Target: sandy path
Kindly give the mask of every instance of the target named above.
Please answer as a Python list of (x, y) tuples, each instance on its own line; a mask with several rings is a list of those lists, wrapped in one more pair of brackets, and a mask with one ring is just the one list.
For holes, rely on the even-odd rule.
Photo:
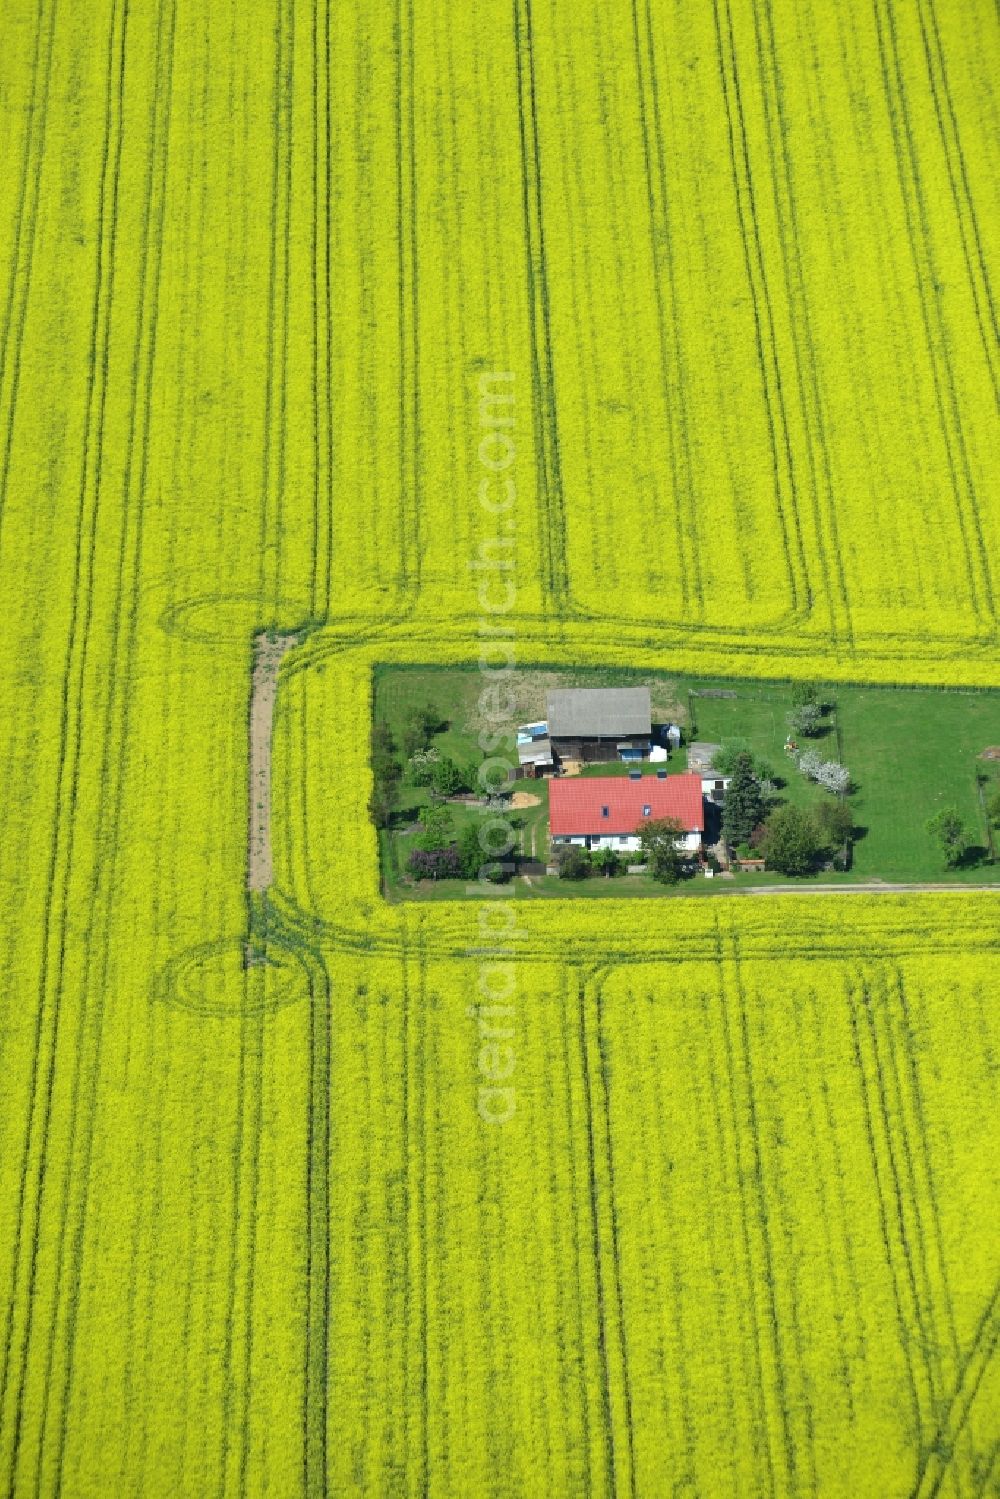
[(260, 632), (255, 638), (249, 717), (249, 809), (247, 886), (251, 892), (268, 890), (273, 877), (270, 822), (271, 818), (271, 752), (274, 708), (280, 663), (285, 654), (301, 640), (299, 632), (271, 636)]

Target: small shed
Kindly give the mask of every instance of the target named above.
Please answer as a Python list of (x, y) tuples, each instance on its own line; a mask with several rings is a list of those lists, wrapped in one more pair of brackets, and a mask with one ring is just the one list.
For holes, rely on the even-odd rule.
[(548, 724), (543, 720), (534, 723), (518, 726), (516, 733), (516, 741), (519, 765), (525, 769), (526, 774), (535, 776), (540, 770), (553, 766), (553, 755), (551, 742), (548, 733)]
[(526, 744), (518, 744), (518, 755), (520, 767), (524, 767), (528, 775), (535, 774), (541, 769), (552, 766), (553, 760), (551, 743), (548, 738), (542, 738)]

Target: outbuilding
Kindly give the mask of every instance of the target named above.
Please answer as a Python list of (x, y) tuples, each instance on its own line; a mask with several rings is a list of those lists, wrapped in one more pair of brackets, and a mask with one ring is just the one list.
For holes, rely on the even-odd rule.
[(641, 761), (649, 752), (651, 731), (651, 708), (649, 687), (634, 688), (582, 689), (554, 689), (547, 694), (547, 726), (553, 751), (557, 759), (590, 763), (614, 761)]
[(541, 775), (553, 769), (553, 754), (546, 721), (541, 721), (518, 726), (516, 733), (516, 743), (519, 765), (527, 776)]

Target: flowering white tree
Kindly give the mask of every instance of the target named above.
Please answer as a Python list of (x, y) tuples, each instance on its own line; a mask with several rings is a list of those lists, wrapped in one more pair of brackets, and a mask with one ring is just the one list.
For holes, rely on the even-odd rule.
[(819, 752), (814, 749), (807, 749), (799, 754), (797, 761), (798, 767), (807, 778), (815, 780), (821, 767), (824, 763)]
[(825, 761), (819, 766), (814, 778), (819, 784), (832, 793), (840, 795), (846, 794), (850, 785), (850, 774), (848, 768), (835, 761)]
[(837, 761), (824, 761), (816, 749), (809, 749), (802, 752), (797, 759), (798, 768), (804, 775), (832, 793), (840, 795), (846, 794), (851, 784), (850, 771)]
[(431, 783), (436, 765), (440, 762), (440, 753), (434, 746), (422, 749), (418, 749), (410, 757), (408, 763), (409, 774), (415, 785), (424, 786)]
[(822, 707), (817, 702), (808, 702), (796, 707), (788, 716), (788, 722), (791, 728), (797, 733), (808, 736), (818, 733), (823, 717)]

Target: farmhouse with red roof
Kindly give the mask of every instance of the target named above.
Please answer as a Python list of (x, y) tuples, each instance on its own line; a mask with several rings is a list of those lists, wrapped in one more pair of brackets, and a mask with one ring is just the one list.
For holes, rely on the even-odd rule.
[(694, 854), (700, 850), (705, 823), (701, 775), (685, 773), (663, 777), (577, 777), (551, 780), (549, 791), (549, 821), (552, 846), (575, 844), (592, 850), (606, 848), (622, 852), (634, 851), (640, 848), (639, 830), (644, 822), (668, 817), (677, 819), (685, 831), (677, 841), (679, 849)]

